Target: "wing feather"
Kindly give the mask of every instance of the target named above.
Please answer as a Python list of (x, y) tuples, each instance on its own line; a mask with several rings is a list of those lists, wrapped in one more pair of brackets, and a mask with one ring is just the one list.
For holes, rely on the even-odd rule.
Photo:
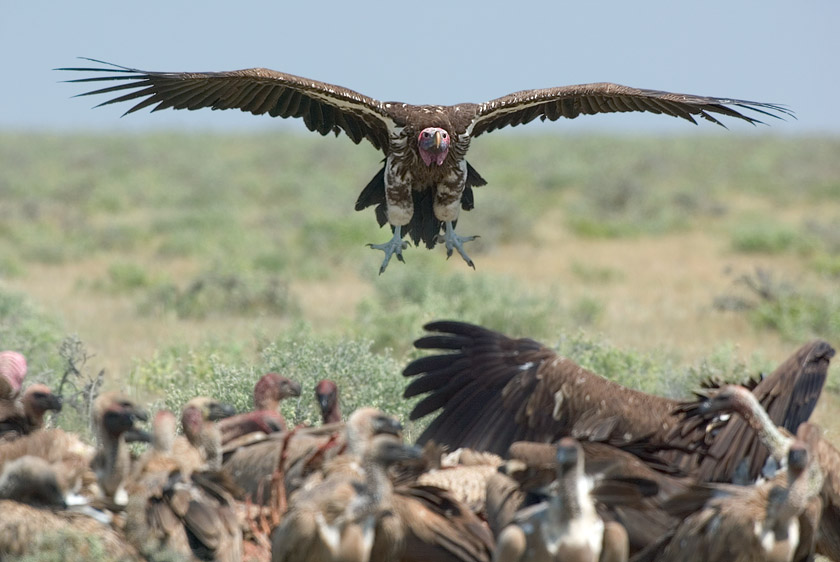
[(394, 118), (382, 102), (342, 87), (262, 68), (254, 68), (234, 71), (194, 73), (186, 72), (154, 72), (125, 67), (93, 59), (84, 59), (105, 66), (61, 68), (57, 70), (93, 73), (98, 75), (69, 81), (82, 83), (125, 82), (86, 92), (79, 95), (103, 95), (126, 91), (126, 93), (104, 102), (98, 106), (137, 100), (138, 102), (127, 110), (125, 115), (154, 105), (153, 111), (171, 108), (194, 110), (208, 107), (214, 109), (239, 109), (256, 115), (267, 114), (277, 117), (302, 117), (308, 129), (323, 134), (343, 131), (356, 144), (366, 139), (379, 149), (387, 150), (389, 131), (397, 126)]
[(554, 121), (562, 117), (572, 119), (581, 114), (590, 114), (620, 112), (644, 112), (664, 114), (684, 119), (696, 124), (696, 116), (724, 127), (716, 114), (743, 120), (751, 124), (763, 123), (758, 118), (739, 111), (748, 110), (765, 117), (779, 118), (794, 117), (793, 111), (783, 105), (752, 101), (681, 94), (655, 90), (633, 88), (611, 83), (594, 83), (553, 88), (520, 91), (480, 104), (466, 132), (473, 137), (507, 126), (514, 126), (527, 123), (537, 117)]

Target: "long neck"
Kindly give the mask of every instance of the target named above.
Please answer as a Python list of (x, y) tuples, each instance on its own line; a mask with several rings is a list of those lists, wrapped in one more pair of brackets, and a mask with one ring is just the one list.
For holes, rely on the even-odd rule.
[(594, 507), (584, 480), (582, 467), (569, 468), (563, 475), (558, 475), (557, 486), (557, 493), (553, 495), (550, 503), (552, 516), (558, 518), (558, 521), (569, 521), (594, 511)]
[(208, 470), (220, 470), (222, 463), (222, 456), (221, 433), (214, 423), (210, 422), (206, 422), (201, 433), (201, 449), (204, 455), (206, 464)]
[(322, 420), (324, 424), (339, 422), (341, 421), (341, 417), (339, 405), (337, 398), (331, 405), (330, 409), (322, 415)]
[(366, 460), (363, 464), (365, 479), (365, 491), (359, 499), (360, 501), (353, 506), (353, 517), (357, 518), (362, 516), (371, 514), (378, 510), (384, 505), (390, 503), (392, 488), (390, 481), (383, 466), (377, 462)]
[(782, 433), (753, 394), (750, 392), (746, 392), (741, 395), (741, 400), (736, 401), (736, 410), (757, 433), (762, 444), (768, 448), (772, 456), (779, 462), (786, 458), (789, 449), (792, 442), (792, 438)]
[(129, 452), (122, 435), (115, 436), (103, 431), (101, 438), (102, 444), (101, 455), (102, 453), (102, 465), (98, 475), (100, 485), (107, 496), (113, 497), (116, 493), (128, 472), (130, 464), (130, 459)]

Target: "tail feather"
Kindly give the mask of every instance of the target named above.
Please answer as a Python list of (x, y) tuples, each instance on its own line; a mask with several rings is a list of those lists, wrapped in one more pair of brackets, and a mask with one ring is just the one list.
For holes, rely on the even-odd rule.
[[(407, 233), (417, 247), (422, 242), (431, 250), (437, 243), (437, 238), (443, 227), (443, 222), (435, 217), (433, 189), (412, 190), (414, 212), (410, 221), (403, 230), (404, 237)], [(383, 164), (382, 169), (374, 176), (361, 192), (355, 204), (355, 210), (360, 211), (371, 206), (375, 206), (376, 219), (381, 228), (387, 223), (387, 206), (385, 194), (385, 168)], [(469, 163), (467, 163), (467, 177), (464, 191), (461, 198), (461, 206), (463, 210), (468, 211), (474, 208), (474, 196), (472, 188), (482, 186), (487, 183)], [(457, 221), (453, 221), (453, 226), (457, 225)]]

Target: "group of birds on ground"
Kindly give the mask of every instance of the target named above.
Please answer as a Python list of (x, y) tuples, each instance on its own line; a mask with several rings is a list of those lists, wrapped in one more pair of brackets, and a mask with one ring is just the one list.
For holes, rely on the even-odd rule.
[[(193, 397), (177, 415), (165, 408), (152, 415), (123, 392), (102, 392), (91, 409), (95, 446), (69, 432), (44, 426), (45, 413), (60, 410), (63, 402), (40, 383), (24, 387), (26, 360), (17, 352), (0, 352), (0, 558), (37, 553), (45, 536), (76, 537), (97, 539), (110, 560), (271, 560), (275, 562), (484, 561), (806, 561), (818, 554), (840, 561), (840, 453), (809, 420), (820, 394), (835, 350), (821, 339), (803, 345), (771, 374), (740, 386), (709, 380), (693, 399), (681, 402), (626, 388), (591, 372), (532, 339), (515, 339), (481, 326), (441, 320), (425, 326), (430, 333), (414, 342), (417, 349), (434, 351), (407, 364), (405, 398), (423, 395), (410, 414), (413, 420), (435, 415), (414, 444), (405, 443), (401, 421), (385, 412), (365, 406), (343, 417), (336, 383), (323, 379), (314, 388), (323, 423), (313, 426), (291, 426), (278, 410), (283, 399), (302, 396), (301, 385), (277, 373), (265, 373), (254, 385), (254, 410), (240, 413), (210, 397)], [(151, 420), (151, 433), (139, 424)]]

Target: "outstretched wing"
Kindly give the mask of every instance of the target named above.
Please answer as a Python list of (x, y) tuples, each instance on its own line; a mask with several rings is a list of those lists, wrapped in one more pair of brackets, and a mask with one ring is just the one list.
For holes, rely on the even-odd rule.
[(677, 402), (624, 387), (587, 370), (538, 342), (527, 338), (515, 339), (482, 327), (455, 321), (439, 321), (426, 324), (423, 328), (434, 333), (415, 341), (415, 348), (443, 351), (438, 354), (421, 357), (408, 364), (402, 374), (407, 377), (416, 377), (405, 387), (404, 396), (411, 397), (428, 393), (414, 408), (409, 417), (413, 420), (438, 412), (416, 442), (421, 444), (430, 440), (453, 447), (468, 447), (504, 455), (513, 441), (552, 442), (567, 435), (583, 440), (602, 441), (614, 444), (626, 444), (642, 439), (661, 445), (660, 436), (666, 434), (676, 419), (670, 414)]
[(733, 99), (700, 96), (634, 88), (611, 83), (588, 84), (521, 91), (480, 104), (467, 131), (472, 137), (507, 126), (514, 126), (527, 123), (537, 118), (554, 121), (562, 117), (571, 119), (581, 114), (590, 114), (620, 112), (646, 112), (669, 115), (682, 118), (696, 124), (695, 115), (722, 126), (715, 114), (744, 120), (751, 124), (762, 123), (759, 119), (743, 114), (738, 110), (750, 110), (762, 116), (775, 118), (794, 117), (793, 111), (781, 105)]
[(170, 108), (195, 110), (208, 107), (212, 109), (239, 109), (256, 115), (268, 114), (274, 117), (301, 117), (309, 130), (323, 134), (343, 132), (357, 144), (366, 138), (378, 149), (387, 149), (389, 131), (395, 124), (383, 103), (346, 88), (263, 68), (256, 68), (223, 72), (157, 72), (134, 69), (92, 59), (84, 59), (107, 66), (62, 68), (56, 70), (98, 73), (93, 77), (69, 80), (80, 83), (119, 82), (113, 85), (78, 95), (83, 96), (127, 92), (96, 106), (138, 100), (125, 114), (151, 106), (153, 111)]

